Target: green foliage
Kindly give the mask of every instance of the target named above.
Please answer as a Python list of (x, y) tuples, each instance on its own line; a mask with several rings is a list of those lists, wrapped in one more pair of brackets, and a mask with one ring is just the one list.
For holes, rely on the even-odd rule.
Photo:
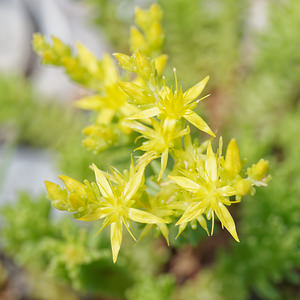
[(169, 275), (162, 275), (155, 279), (150, 277), (145, 276), (139, 280), (137, 284), (132, 288), (127, 291), (126, 295), (128, 300), (169, 300), (173, 291), (174, 285), (174, 278)]
[(300, 124), (299, 89), (299, 77), (300, 55), (298, 50), (300, 38), (298, 30), (299, 24), (300, 2), (292, 0), (272, 5), (269, 24), (266, 31), (258, 40), (258, 51), (253, 70), (240, 85), (238, 98), (241, 102), (237, 111), (239, 128), (237, 132), (242, 150), (252, 158), (262, 155), (272, 157), (273, 180), (267, 192), (259, 190), (253, 199), (248, 199), (242, 204), (240, 225), (242, 242), (239, 247), (233, 246), (230, 253), (222, 253), (217, 263), (217, 268), (223, 288), (223, 293), (226, 299), (247, 299), (251, 291), (263, 299), (295, 299), (296, 293), (293, 289), (299, 285), (299, 275), (297, 271), (300, 267), (299, 263), (300, 253), (299, 243), (300, 239), (300, 198), (299, 180), (300, 164), (298, 159), (300, 151), (300, 142), (297, 137)]
[(20, 264), (36, 275), (40, 272), (42, 277), (50, 277), (61, 283), (69, 284), (74, 288), (84, 293), (98, 294), (117, 298), (124, 297), (126, 290), (131, 296), (131, 290), (147, 291), (148, 284), (141, 284), (140, 280), (145, 276), (146, 280), (159, 289), (158, 294), (167, 295), (172, 290), (171, 277), (167, 280), (159, 276), (154, 278), (154, 273), (158, 272), (168, 255), (166, 251), (156, 247), (156, 251), (148, 244), (140, 244), (134, 247), (131, 243), (125, 242), (124, 254), (122, 254), (117, 265), (111, 262), (109, 238), (106, 234), (96, 235), (96, 228), (83, 228), (65, 218), (53, 220), (51, 216), (49, 202), (43, 197), (34, 200), (27, 194), (22, 193), (15, 205), (3, 207), (1, 211), (3, 219), (3, 225), (1, 229), (1, 242), (4, 250)]

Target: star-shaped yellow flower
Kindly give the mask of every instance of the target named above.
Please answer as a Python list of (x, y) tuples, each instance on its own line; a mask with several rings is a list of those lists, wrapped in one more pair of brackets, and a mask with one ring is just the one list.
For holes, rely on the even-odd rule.
[[(140, 120), (158, 117), (164, 120), (164, 126), (169, 127), (174, 125), (178, 120), (183, 118), (192, 124), (200, 130), (209, 134), (214, 137), (215, 135), (205, 121), (197, 114), (193, 110), (199, 102), (207, 97), (207, 96), (197, 99), (205, 87), (209, 79), (208, 76), (188, 90), (183, 93), (182, 88), (178, 89), (176, 76), (175, 75), (176, 87), (175, 92), (167, 86), (165, 86), (158, 92), (153, 93), (153, 100), (152, 104), (148, 99), (147, 109), (131, 116), (129, 119), (140, 119)], [(135, 90), (131, 88), (128, 84), (123, 84), (119, 84), (130, 97), (135, 98), (138, 93), (136, 89), (139, 85), (135, 85)], [(143, 90), (138, 94), (143, 95)]]
[(229, 197), (237, 194), (235, 188), (230, 185), (227, 185), (220, 177), (217, 158), (212, 149), (210, 141), (209, 143), (206, 158), (202, 168), (198, 168), (196, 176), (191, 176), (193, 179), (183, 176), (169, 176), (169, 178), (178, 184), (182, 188), (192, 194), (192, 202), (177, 223), (177, 225), (181, 225), (196, 219), (203, 214), (206, 214), (207, 218), (212, 220), (212, 231), (213, 233), (214, 221), (214, 213), (218, 217), (222, 224), (230, 233), (236, 241), (239, 241), (236, 231), (235, 223), (233, 219), (225, 205), (230, 205), (232, 202)]

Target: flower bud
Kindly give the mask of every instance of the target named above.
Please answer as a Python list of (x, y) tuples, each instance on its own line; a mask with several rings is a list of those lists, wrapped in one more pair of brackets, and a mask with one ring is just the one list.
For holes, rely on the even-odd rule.
[(251, 184), (248, 180), (244, 179), (239, 180), (236, 184), (236, 187), (235, 187), (237, 194), (243, 196), (249, 194), (251, 188)]
[(263, 159), (260, 159), (258, 163), (251, 166), (252, 167), (248, 169), (247, 172), (249, 176), (250, 177), (258, 181), (261, 180), (267, 175), (269, 162)]

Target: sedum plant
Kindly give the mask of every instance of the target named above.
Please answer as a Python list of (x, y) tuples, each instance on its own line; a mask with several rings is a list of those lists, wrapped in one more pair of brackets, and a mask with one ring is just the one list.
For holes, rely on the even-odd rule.
[[(86, 180), (82, 183), (67, 176), (59, 176), (66, 188), (61, 188), (58, 184), (46, 181), (46, 186), (52, 205), (58, 209), (72, 213), (74, 218), (84, 221), (92, 221), (103, 220), (101, 229), (109, 226), (113, 261), (116, 262), (122, 241), (123, 229), (127, 230), (134, 240), (136, 228), (132, 223), (140, 223), (144, 227), (141, 233), (141, 237), (147, 234), (153, 226), (157, 228), (169, 243), (168, 232), (168, 224), (174, 223), (179, 227), (178, 236), (190, 224), (192, 228), (196, 228), (198, 223), (210, 236), (214, 231), (214, 221), (216, 216), (235, 240), (239, 241), (234, 221), (227, 207), (234, 203), (240, 202), (243, 196), (255, 193), (254, 186), (266, 186), (270, 178), (267, 174), (268, 170), (268, 162), (262, 159), (244, 171), (236, 141), (232, 139), (223, 155), (223, 141), (220, 136), (217, 150), (213, 150), (212, 142), (215, 134), (205, 121), (194, 111), (200, 101), (208, 96), (201, 96), (209, 77), (205, 77), (192, 87), (184, 91), (178, 82), (175, 68), (174, 71), (174, 87), (166, 85), (166, 79), (163, 74), (167, 59), (167, 55), (161, 53), (164, 37), (161, 25), (162, 11), (158, 5), (153, 5), (147, 10), (136, 9), (135, 20), (137, 26), (131, 28), (130, 41), (131, 55), (116, 53), (114, 55), (123, 71), (119, 71), (112, 58), (106, 54), (100, 61), (82, 44), (77, 44), (77, 53), (54, 36), (51, 44), (41, 34), (36, 34), (33, 41), (34, 49), (42, 58), (43, 63), (63, 67), (71, 79), (91, 91), (91, 95), (79, 100), (76, 106), (95, 112), (94, 123), (82, 132), (87, 136), (83, 143), (89, 150), (100, 152), (121, 145), (135, 143), (137, 156), (128, 152), (130, 167), (122, 172), (111, 166), (110, 171), (98, 169), (96, 161), (91, 167), (95, 175), (95, 182)], [(210, 139), (200, 143), (198, 139), (192, 139), (189, 126), (193, 126), (200, 131), (210, 135)], [(159, 160), (160, 166), (156, 167)]]

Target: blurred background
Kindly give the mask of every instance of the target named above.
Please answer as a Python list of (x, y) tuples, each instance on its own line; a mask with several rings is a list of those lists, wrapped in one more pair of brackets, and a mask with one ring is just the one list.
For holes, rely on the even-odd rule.
[(157, 0), (164, 12), (163, 25), (166, 38), (164, 50), (169, 56), (167, 76), (175, 65), (179, 78), (185, 88), (194, 84), (208, 74), (211, 78), (207, 89), (211, 95), (201, 106), (201, 110), (218, 135), (222, 135), (227, 143), (231, 137), (236, 137), (242, 157), (247, 157), (250, 164), (262, 157), (270, 160), (272, 180), (268, 188), (257, 191), (254, 197), (245, 198), (232, 212), (236, 220), (241, 243), (234, 243), (224, 231), (220, 230), (210, 239), (200, 230), (188, 230), (168, 248), (161, 239), (146, 239), (136, 245), (126, 239), (117, 264), (112, 264), (108, 238), (106, 233), (95, 238), (94, 228), (87, 228), (51, 210), (45, 196), (44, 179), (56, 181), (56, 174), (67, 174), (79, 180), (92, 177), (88, 167), (92, 161), (115, 161), (112, 153), (93, 154), (83, 147), (81, 130), (89, 122), (89, 116), (73, 107), (73, 102), (87, 92), (71, 83), (62, 71), (56, 68), (42, 66), (30, 47), (33, 32), (40, 32), (48, 36), (53, 34), (72, 46), (76, 41), (82, 42), (100, 58), (106, 53), (121, 52), (128, 53), (129, 26), (134, 22), (134, 6), (147, 7), (156, 1), (144, 0), (0, 0), (0, 206), (0, 300), (34, 300), (78, 299), (103, 300), (116, 299), (139, 300), (227, 300), (300, 299), (300, 112), (300, 0)]

